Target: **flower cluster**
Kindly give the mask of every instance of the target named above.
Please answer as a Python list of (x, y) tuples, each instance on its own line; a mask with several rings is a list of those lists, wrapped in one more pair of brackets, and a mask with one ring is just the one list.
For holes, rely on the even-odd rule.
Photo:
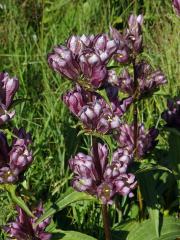
[(147, 153), (154, 148), (157, 143), (157, 141), (156, 139), (158, 135), (158, 130), (154, 128), (149, 129), (148, 132), (146, 132), (143, 124), (139, 124), (137, 131), (136, 148), (135, 150), (134, 135), (134, 124), (129, 125), (127, 124), (121, 124), (120, 129), (119, 127), (119, 132), (116, 136), (117, 141), (122, 149), (127, 150), (130, 155), (134, 155), (134, 153), (136, 153), (136, 157), (141, 158)]
[[(29, 147), (31, 143), (31, 139), (30, 134), (25, 132), (26, 131), (22, 128), (18, 129), (14, 129), (13, 134), (14, 138), (10, 147), (9, 145), (6, 136), (3, 132), (0, 131), (0, 184), (9, 183), (13, 183), (19, 180), (19, 175), (25, 171), (32, 161), (32, 152)], [(17, 78), (10, 78), (8, 73), (0, 73), (0, 125), (1, 125), (7, 122), (15, 115), (15, 111), (10, 109), (15, 101), (13, 99), (19, 87), (19, 82)]]
[(120, 124), (119, 116), (123, 114), (127, 109), (131, 103), (132, 102), (125, 99), (125, 100), (121, 101), (121, 103), (114, 105), (116, 104), (112, 102), (108, 105), (105, 100), (98, 94), (91, 94), (91, 99), (89, 102), (87, 92), (85, 92), (82, 88), (78, 87), (77, 88), (68, 92), (63, 96), (63, 100), (70, 110), (83, 124), (86, 129), (96, 131), (102, 133), (106, 133), (110, 132), (114, 129), (119, 128)]
[(45, 228), (50, 224), (51, 219), (49, 218), (45, 219), (45, 220), (38, 224), (36, 224), (36, 222), (44, 212), (43, 207), (41, 202), (38, 207), (33, 211), (35, 218), (30, 217), (19, 207), (17, 207), (18, 217), (17, 217), (15, 222), (10, 222), (6, 227), (5, 225), (4, 229), (7, 233), (12, 239), (23, 240), (27, 239), (40, 240), (50, 240), (52, 236), (52, 234), (45, 232)]
[(28, 166), (29, 166), (33, 159), (32, 156), (32, 151), (28, 148), (31, 143), (31, 139), (30, 134), (25, 132), (25, 130), (21, 128), (20, 130), (15, 129), (14, 132), (15, 137), (14, 138), (11, 146), (9, 146), (6, 137), (4, 133), (0, 132), (0, 183), (11, 183), (15, 182), (19, 179), (19, 175), (26, 170)]
[(172, 127), (177, 129), (180, 130), (180, 99), (175, 99), (173, 100), (168, 100), (167, 104), (168, 110), (167, 110), (162, 113), (162, 117), (167, 123), (167, 127)]
[(94, 88), (98, 88), (102, 86), (107, 76), (108, 71), (106, 65), (107, 63), (118, 48), (118, 44), (115, 40), (111, 40), (108, 35), (104, 34), (94, 36), (72, 36), (67, 42), (67, 46), (60, 45), (54, 48), (53, 52), (48, 55), (48, 62), (51, 68), (60, 73), (66, 77), (72, 80), (79, 82), (86, 81), (86, 87)]
[(102, 144), (98, 143), (97, 153), (96, 154), (92, 148), (92, 153), (90, 156), (82, 153), (79, 153), (74, 157), (69, 160), (69, 164), (71, 169), (75, 175), (72, 183), (74, 188), (78, 191), (85, 191), (91, 194), (96, 196), (101, 199), (103, 203), (112, 203), (113, 198), (117, 194), (124, 196), (129, 195), (129, 198), (133, 196), (132, 190), (136, 187), (137, 182), (135, 180), (135, 176), (131, 173), (127, 173), (128, 166), (131, 161), (131, 157), (125, 152), (120, 149), (114, 152), (111, 163), (108, 163), (108, 150), (107, 146)]
[(0, 125), (1, 125), (9, 120), (15, 115), (15, 111), (10, 109), (13, 103), (13, 98), (19, 87), (19, 82), (17, 78), (10, 78), (8, 74), (9, 73), (0, 73)]

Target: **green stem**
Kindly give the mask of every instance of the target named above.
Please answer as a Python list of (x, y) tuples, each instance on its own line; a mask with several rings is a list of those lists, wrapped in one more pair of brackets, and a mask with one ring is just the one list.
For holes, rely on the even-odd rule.
[(20, 196), (19, 198), (16, 194), (16, 185), (5, 184), (7, 185), (4, 186), (5, 190), (7, 190), (13, 202), (15, 203), (26, 212), (27, 215), (31, 217), (35, 217), (29, 209), (26, 204)]

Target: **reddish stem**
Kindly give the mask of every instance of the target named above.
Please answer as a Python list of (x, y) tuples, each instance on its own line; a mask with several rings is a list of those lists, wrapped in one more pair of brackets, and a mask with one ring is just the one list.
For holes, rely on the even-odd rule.
[(107, 204), (102, 204), (102, 213), (103, 221), (105, 236), (105, 240), (111, 240), (111, 235), (110, 228), (109, 217), (108, 213)]

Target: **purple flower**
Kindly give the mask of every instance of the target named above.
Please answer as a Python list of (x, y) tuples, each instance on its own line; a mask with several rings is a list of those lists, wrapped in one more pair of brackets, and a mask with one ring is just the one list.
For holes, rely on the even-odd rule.
[(16, 135), (11, 146), (8, 145), (5, 135), (1, 132), (0, 135), (0, 148), (1, 146), (0, 155), (0, 183), (9, 183), (16, 182), (18, 179), (20, 174), (26, 170), (27, 168), (31, 163), (33, 159), (32, 156), (32, 152), (29, 148), (29, 144), (31, 144), (31, 141), (30, 134), (25, 132), (24, 129), (18, 129), (20, 130), (14, 129), (14, 134)]
[(127, 97), (129, 98), (125, 98), (121, 100), (117, 99), (115, 99), (115, 100), (111, 102), (111, 104), (114, 114), (115, 114), (120, 117), (127, 111), (133, 102), (133, 97)]
[(104, 82), (107, 75), (107, 70), (105, 65), (102, 61), (100, 57), (96, 52), (91, 49), (86, 49), (79, 58), (79, 64), (81, 68), (81, 73), (82, 71), (83, 78), (85, 78), (91, 86), (88, 87), (90, 87), (99, 88)]
[(139, 53), (142, 49), (142, 31), (143, 16), (141, 15), (137, 16), (133, 15), (131, 15), (128, 21), (128, 24), (129, 28), (122, 34), (116, 30), (117, 29), (111, 27), (110, 30), (110, 34), (113, 39), (117, 42), (119, 42), (119, 46), (117, 50), (114, 55), (115, 60), (121, 63), (125, 63), (129, 62), (130, 59), (133, 58), (133, 55)]
[(114, 129), (118, 128), (120, 125), (120, 120), (118, 116), (119, 115), (115, 115), (109, 105), (101, 98), (97, 98), (92, 102), (89, 103), (82, 108), (78, 115), (79, 118), (82, 122), (85, 128), (105, 134), (112, 131)]
[(96, 36), (93, 42), (95, 51), (99, 56), (102, 62), (103, 62), (107, 63), (112, 56), (118, 48), (119, 44), (119, 42), (115, 40), (110, 40), (109, 36), (106, 34), (100, 34)]
[(83, 50), (85, 50), (87, 48), (91, 48), (93, 44), (94, 36), (94, 35), (87, 36), (83, 34), (82, 36), (74, 36), (74, 35), (69, 38), (67, 42), (67, 46), (71, 51), (74, 55), (79, 56), (82, 54)]
[(158, 88), (161, 85), (165, 84), (167, 81), (164, 75), (160, 70), (152, 71), (150, 65), (144, 62), (140, 62), (140, 63), (136, 65), (137, 78), (138, 78), (139, 91), (140, 95), (141, 95), (152, 92)]
[(128, 25), (129, 27), (126, 32), (126, 39), (128, 47), (133, 51), (137, 53), (141, 51), (142, 47), (142, 31), (143, 17), (142, 15), (138, 15), (138, 16), (131, 14), (128, 21)]
[(15, 111), (9, 111), (10, 108), (13, 102), (14, 95), (15, 95), (19, 87), (19, 82), (17, 78), (10, 78), (8, 74), (9, 73), (0, 73), (0, 124), (2, 124), (7, 121), (11, 119), (15, 114)]
[(175, 11), (178, 16), (180, 16), (180, 0), (172, 0), (172, 3)]
[(52, 53), (48, 54), (48, 63), (51, 68), (55, 71), (72, 80), (77, 80), (80, 76), (80, 68), (78, 64), (78, 63), (73, 55), (73, 53), (67, 47), (60, 45), (56, 47), (55, 46)]
[(136, 188), (137, 184), (137, 181), (135, 181), (135, 176), (133, 174), (129, 173), (127, 174), (123, 174), (118, 177), (115, 181), (116, 191), (123, 196), (127, 196), (128, 195), (129, 197), (133, 197), (134, 195), (132, 191), (132, 190)]
[(168, 110), (165, 110), (162, 114), (162, 118), (166, 121), (167, 125), (165, 126), (169, 127), (178, 128), (176, 129), (180, 130), (180, 99), (176, 98), (178, 99), (170, 100), (168, 100), (167, 104)]
[(103, 204), (112, 204), (113, 202), (113, 200), (112, 200), (116, 192), (114, 186), (114, 184), (109, 182), (102, 182), (97, 188), (97, 196), (102, 200)]
[(130, 55), (130, 50), (128, 46), (127, 45), (126, 37), (117, 30), (116, 29), (111, 27), (110, 30), (110, 34), (113, 39), (117, 42), (119, 42), (119, 46), (117, 50), (114, 55), (114, 59), (118, 62), (123, 63), (127, 63), (129, 61)]
[(115, 71), (113, 70), (109, 70), (108, 73), (107, 79), (107, 83), (108, 83), (112, 86), (119, 86), (119, 79)]
[(43, 221), (35, 226), (35, 224), (38, 219), (42, 215), (44, 211), (42, 205), (42, 203), (40, 203), (38, 207), (33, 212), (35, 216), (35, 218), (30, 217), (19, 207), (17, 207), (18, 216), (14, 222), (10, 222), (7, 226), (4, 227), (4, 229), (12, 239), (23, 240), (27, 239), (40, 240), (50, 240), (52, 236), (50, 233), (45, 232), (45, 228), (50, 224), (50, 218), (48, 218)]
[[(76, 89), (68, 92), (63, 96), (63, 100), (73, 114), (80, 119), (84, 126), (88, 131), (95, 131), (106, 134), (114, 129), (119, 127), (120, 123), (119, 115), (114, 113), (113, 110), (113, 106), (112, 104), (112, 109), (99, 94), (95, 93), (89, 93), (85, 91), (82, 88), (78, 87)], [(121, 105), (124, 106), (124, 103)]]
[(129, 73), (125, 68), (119, 78), (119, 83), (120, 87), (119, 87), (122, 92), (123, 90), (123, 92), (128, 94), (132, 96), (134, 93), (134, 82), (132, 77), (131, 77)]
[[(111, 204), (116, 193), (124, 196), (127, 191), (127, 195), (132, 195), (131, 191), (136, 185), (135, 178), (133, 174), (126, 174), (126, 173), (131, 157), (127, 155), (127, 151), (125, 151), (118, 149), (113, 155), (113, 159), (111, 164), (108, 164), (108, 151), (107, 146), (102, 144), (98, 143), (97, 147), (97, 151), (91, 150), (91, 156), (83, 154), (84, 153), (79, 153), (74, 157), (69, 160), (69, 165), (75, 176), (72, 182), (73, 187), (78, 191), (83, 191), (87, 192), (92, 195), (94, 195), (101, 199), (103, 203)], [(123, 186), (120, 189), (120, 181), (123, 182)], [(126, 190), (129, 189), (129, 191)]]
[(83, 106), (87, 104), (86, 94), (81, 87), (76, 87), (76, 88), (77, 89), (71, 90), (65, 94), (64, 93), (63, 100), (64, 102), (72, 113), (77, 116), (80, 111), (83, 107)]
[[(154, 148), (157, 143), (156, 139), (158, 135), (158, 130), (154, 128), (149, 129), (149, 130), (150, 131), (146, 132), (143, 124), (141, 124), (138, 126), (137, 137), (137, 141), (136, 154), (138, 158), (141, 158), (147, 153)], [(126, 124), (122, 124), (119, 129), (119, 134), (117, 134), (117, 140), (122, 148), (128, 151), (129, 155), (134, 154), (134, 128), (133, 124), (130, 125)]]

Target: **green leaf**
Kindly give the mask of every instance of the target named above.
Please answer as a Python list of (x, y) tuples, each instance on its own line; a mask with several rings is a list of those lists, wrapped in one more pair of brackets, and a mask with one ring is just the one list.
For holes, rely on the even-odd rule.
[(160, 220), (159, 209), (154, 209), (150, 207), (148, 207), (148, 211), (150, 216), (150, 218), (152, 221), (153, 222), (156, 233), (156, 236), (159, 237), (160, 235), (160, 230), (159, 228), (160, 224)]
[(78, 240), (82, 239), (83, 240), (98, 240), (94, 238), (85, 234), (79, 232), (73, 231), (59, 231), (59, 233), (53, 234), (52, 239), (53, 240)]
[(157, 191), (157, 183), (154, 178), (153, 172), (149, 172), (147, 173), (143, 173), (139, 176), (138, 176), (140, 187), (141, 192), (144, 200), (146, 203), (149, 214), (151, 219), (153, 223), (154, 228), (157, 238), (160, 234), (159, 215), (159, 210), (157, 206), (159, 205), (159, 195)]
[(149, 163), (149, 166), (144, 167), (141, 169), (137, 170), (135, 174), (143, 173), (146, 172), (153, 171), (157, 170), (166, 171), (170, 173), (171, 173), (173, 172), (169, 169), (163, 166), (159, 165), (150, 165)]
[(174, 240), (179, 237), (180, 237), (180, 221), (172, 217), (164, 217), (162, 226), (161, 233), (160, 237), (157, 237), (156, 234), (154, 227), (153, 221), (151, 220), (146, 220), (140, 224), (134, 226), (133, 231), (132, 229), (128, 235), (127, 240)]
[(28, 216), (34, 217), (34, 216), (27, 206), (26, 204), (20, 196), (19, 198), (16, 194), (16, 185), (8, 184), (7, 185), (6, 183), (5, 188), (8, 192), (13, 202), (17, 204), (17, 205), (25, 211)]
[(61, 197), (59, 200), (58, 199), (54, 205), (47, 209), (47, 211), (38, 219), (37, 224), (44, 220), (45, 219), (52, 216), (52, 215), (66, 207), (71, 204), (78, 201), (90, 200), (94, 200), (95, 198), (91, 196), (90, 195), (83, 192), (77, 192), (72, 189), (68, 190), (68, 195), (66, 192), (63, 198)]

